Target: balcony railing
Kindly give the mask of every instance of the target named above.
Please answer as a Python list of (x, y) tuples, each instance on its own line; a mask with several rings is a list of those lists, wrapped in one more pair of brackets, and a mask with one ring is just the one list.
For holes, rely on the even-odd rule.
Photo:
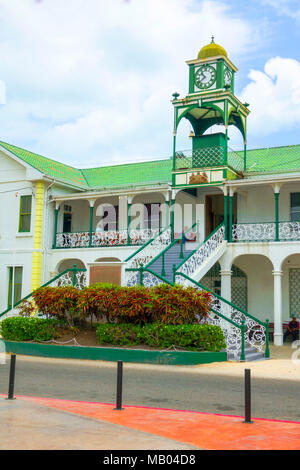
[(244, 160), (241, 152), (236, 152), (228, 147), (227, 152), (223, 146), (212, 146), (194, 150), (189, 150), (177, 151), (175, 155), (175, 169), (178, 170), (198, 168), (216, 167), (228, 165), (238, 172), (242, 172), (244, 169)]
[(232, 226), (232, 242), (249, 242), (272, 241), (293, 241), (300, 240), (300, 222), (284, 221), (286, 222), (278, 222), (278, 238), (276, 238), (276, 222), (262, 223), (237, 223)]
[(128, 246), (139, 246), (144, 244), (159, 234), (159, 229), (134, 229), (129, 231), (127, 230), (118, 230), (98, 232), (88, 232), (90, 231), (79, 232), (57, 233), (54, 245), (54, 248), (84, 248), (97, 247)]

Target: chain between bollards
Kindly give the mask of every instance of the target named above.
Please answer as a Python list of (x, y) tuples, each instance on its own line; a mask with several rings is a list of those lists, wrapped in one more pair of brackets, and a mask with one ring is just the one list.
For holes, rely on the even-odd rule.
[(117, 387), (116, 404), (116, 408), (113, 409), (115, 410), (123, 410), (122, 405), (122, 392), (123, 372), (123, 361), (118, 361), (117, 364)]
[(8, 396), (7, 400), (11, 400), (15, 399), (14, 396), (14, 389), (15, 377), (15, 373), (16, 355), (14, 354), (11, 355), (10, 368), (9, 383)]
[(251, 370), (249, 369), (245, 369), (244, 377), (245, 383), (245, 418), (244, 423), (252, 424), (254, 422), (252, 421), (251, 420)]

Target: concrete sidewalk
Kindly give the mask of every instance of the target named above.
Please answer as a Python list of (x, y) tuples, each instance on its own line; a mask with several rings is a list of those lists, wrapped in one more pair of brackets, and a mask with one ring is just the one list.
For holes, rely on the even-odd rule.
[(184, 411), (178, 411), (154, 408), (126, 406), (123, 411), (115, 411), (113, 405), (86, 402), (30, 397), (19, 397), (15, 400), (6, 400), (3, 396), (0, 400), (0, 450), (15, 450), (155, 450), (300, 450), (300, 423), (273, 420), (253, 419), (253, 424), (245, 424), (241, 417)]

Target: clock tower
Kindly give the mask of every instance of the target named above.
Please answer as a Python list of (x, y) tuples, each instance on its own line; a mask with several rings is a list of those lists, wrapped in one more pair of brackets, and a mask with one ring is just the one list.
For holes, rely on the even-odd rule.
[[(248, 104), (240, 102), (234, 94), (234, 88), (235, 74), (238, 70), (234, 64), (230, 61), (224, 48), (214, 42), (213, 36), (211, 43), (205, 46), (200, 50), (196, 59), (187, 61), (189, 69), (189, 88), (188, 93), (184, 98), (180, 98), (178, 93), (173, 93), (174, 119), (173, 144), (173, 187), (196, 187), (200, 185), (219, 185), (228, 179), (241, 178), (246, 166), (246, 120), (249, 113)], [(178, 151), (176, 147), (176, 140), (177, 130), (183, 118), (189, 120), (192, 130), (190, 136), (192, 140), (192, 150)], [(228, 125), (233, 125), (239, 129), (243, 137), (244, 147), (241, 152), (234, 152), (228, 146)], [(225, 132), (204, 133), (210, 128), (218, 123), (224, 126)]]

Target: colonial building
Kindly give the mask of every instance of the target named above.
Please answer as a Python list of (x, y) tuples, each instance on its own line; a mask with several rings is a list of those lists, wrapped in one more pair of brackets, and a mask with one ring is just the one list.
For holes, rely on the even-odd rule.
[[(182, 98), (175, 92), (172, 101), (174, 108), (173, 157), (160, 160), (85, 169), (78, 169), (0, 141), (0, 311), (5, 312), (2, 318), (15, 312), (13, 306), (35, 289), (54, 278), (53, 284), (63, 279), (62, 273), (72, 273), (72, 283), (86, 283), (85, 270), (93, 262), (122, 263), (122, 283), (128, 285), (139, 283), (149, 286), (163, 282), (176, 283), (209, 289), (216, 294), (210, 321), (219, 323), (226, 332), (229, 351), (238, 343), (240, 348), (243, 336), (249, 345), (261, 351), (267, 342), (267, 318), (274, 326), (274, 343), (282, 345), (283, 325), (293, 315), (300, 317), (300, 145), (247, 150), (247, 128), (248, 104), (240, 102), (234, 93), (236, 68), (223, 48), (213, 42), (201, 49), (196, 59), (187, 61), (189, 76), (188, 94)], [(183, 119), (188, 120), (191, 127), (191, 149), (185, 152), (177, 148), (176, 136)], [(235, 126), (242, 134), (243, 148), (239, 151), (231, 150), (228, 143), (228, 126)]]

